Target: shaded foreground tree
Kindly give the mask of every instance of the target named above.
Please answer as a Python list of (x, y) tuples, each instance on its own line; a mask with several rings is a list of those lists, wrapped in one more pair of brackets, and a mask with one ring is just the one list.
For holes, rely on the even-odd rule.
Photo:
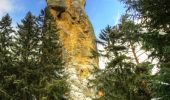
[[(4, 16), (0, 21), (0, 99), (9, 99), (10, 97), (9, 93), (10, 94), (16, 91), (15, 90), (13, 87), (14, 85), (10, 83), (14, 82), (15, 77), (16, 79), (15, 74), (14, 76), (16, 70), (15, 65), (13, 62), (12, 64), (13, 60), (13, 53), (11, 52), (12, 46), (13, 44), (11, 35), (14, 31), (11, 26), (11, 24), (12, 20), (8, 14)], [(7, 90), (11, 89), (11, 91), (9, 91)]]
[(55, 19), (52, 16), (48, 8), (46, 8), (44, 13), (43, 10), (39, 18), (42, 19), (43, 19), (42, 30), (42, 46), (41, 48), (42, 52), (40, 65), (41, 65), (43, 69), (44, 79), (44, 80), (41, 82), (46, 84), (45, 91), (46, 91), (45, 96), (46, 96), (48, 100), (65, 100), (67, 97), (67, 93), (69, 89), (68, 90), (68, 85), (66, 81), (67, 77), (66, 73), (64, 71), (64, 63), (63, 54), (62, 50), (63, 50), (61, 42), (59, 40), (59, 35), (57, 34), (58, 30), (59, 29), (56, 29)]
[[(66, 76), (64, 73), (64, 64), (62, 54), (62, 47), (61, 43), (58, 39), (57, 31), (56, 27), (54, 23), (54, 18), (52, 18), (48, 10), (42, 11), (41, 17), (38, 18), (32, 15), (31, 12), (28, 12), (25, 18), (21, 22), (21, 24), (18, 24), (18, 30), (15, 34), (15, 38), (12, 38), (12, 47), (7, 46), (3, 46), (1, 54), (6, 54), (0, 58), (3, 58), (2, 63), (0, 67), (3, 70), (0, 70), (2, 81), (0, 84), (0, 98), (4, 100), (14, 99), (21, 100), (35, 100), (33, 99), (42, 100), (62, 100), (66, 99), (65, 94), (68, 90), (68, 86), (66, 82)], [(6, 34), (6, 44), (11, 41), (8, 38), (8, 34), (11, 33), (10, 27), (11, 19), (7, 17), (8, 21), (1, 27), (5, 27), (5, 24), (9, 25), (8, 31), (3, 32), (0, 34)], [(3, 45), (4, 41), (1, 41), (2, 46)], [(5, 19), (4, 17), (1, 22)], [(8, 54), (3, 53), (7, 52)]]
[(16, 74), (15, 87), (16, 89), (15, 93), (9, 95), (13, 95), (14, 97), (14, 99), (20, 99), (27, 100), (31, 98), (33, 99), (34, 94), (38, 87), (38, 83), (40, 80), (38, 61), (40, 59), (38, 59), (40, 55), (38, 51), (39, 47), (38, 46), (38, 42), (40, 42), (39, 35), (39, 30), (37, 25), (36, 24), (36, 17), (31, 14), (31, 12), (28, 12), (26, 16), (21, 22), (21, 24), (18, 24), (18, 31), (16, 32), (14, 49), (13, 50), (15, 54), (15, 62), (18, 69)]
[[(150, 100), (151, 98), (151, 94), (149, 86), (150, 71), (152, 67), (149, 62), (145, 62), (139, 63), (139, 62), (135, 56), (134, 54), (132, 59), (132, 56), (128, 55), (129, 53), (129, 46), (133, 47), (130, 49), (134, 50), (135, 46), (139, 41), (137, 32), (141, 29), (131, 21), (127, 19), (126, 15), (122, 17), (121, 22), (119, 25), (112, 27), (109, 26), (104, 29), (100, 35), (100, 38), (99, 43), (104, 46), (104, 52), (106, 52), (103, 56), (107, 57), (109, 62), (107, 64), (104, 70), (98, 70), (96, 73), (95, 71), (96, 79), (93, 83), (97, 83), (97, 89), (99, 97), (100, 100)], [(134, 58), (136, 59), (134, 63)]]
[(161, 30), (159, 29), (166, 31), (166, 32), (170, 32), (169, 26), (170, 24), (170, 17), (169, 19), (170, 13), (170, 4), (169, 6), (170, 1), (168, 0), (119, 0), (126, 4), (127, 8), (127, 12), (128, 10), (133, 16), (141, 19), (143, 23), (143, 27), (144, 26), (154, 29)]
[(160, 70), (155, 76), (152, 81), (153, 81), (152, 86), (153, 84), (153, 91), (154, 97), (156, 97), (162, 100), (168, 100), (170, 97), (170, 80), (169, 82), (170, 73), (169, 75), (170, 70), (169, 66), (170, 56), (170, 48), (169, 50), (170, 44), (170, 27), (169, 29), (170, 23), (170, 16), (169, 18), (170, 12), (170, 4), (169, 6), (170, 1), (168, 0), (119, 0), (124, 2), (128, 8), (127, 8), (130, 13), (134, 16), (134, 15), (135, 14), (130, 12), (132, 11), (136, 12), (139, 16), (135, 16), (138, 20), (142, 20), (141, 26), (142, 24), (142, 27), (148, 30), (142, 35), (143, 46), (146, 50), (151, 52), (151, 53), (150, 57), (154, 59), (157, 58), (158, 60), (158, 64), (156, 65)]

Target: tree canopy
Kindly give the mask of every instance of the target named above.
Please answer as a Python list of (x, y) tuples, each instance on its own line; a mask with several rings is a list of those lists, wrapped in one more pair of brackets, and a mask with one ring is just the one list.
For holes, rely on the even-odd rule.
[(28, 12), (23, 20), (19, 23), (17, 27), (16, 33), (11, 26), (11, 19), (8, 14), (1, 19), (0, 24), (0, 62), (0, 79), (1, 77), (0, 86), (0, 99), (7, 100), (12, 100), (10, 99), (19, 100), (58, 100), (62, 100), (66, 99), (66, 95), (65, 95), (68, 91), (68, 85), (66, 81), (67, 78), (64, 72), (64, 60), (62, 56), (62, 46), (59, 40), (58, 32), (56, 27), (54, 23), (55, 19), (51, 15), (48, 9), (42, 10), (41, 14), (37, 17)]

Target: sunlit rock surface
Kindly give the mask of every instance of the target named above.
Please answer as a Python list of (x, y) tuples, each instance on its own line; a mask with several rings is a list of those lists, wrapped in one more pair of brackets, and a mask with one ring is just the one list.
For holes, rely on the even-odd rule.
[(85, 2), (87, 1), (83, 0), (47, 0), (47, 3), (51, 10), (52, 15), (56, 18), (56, 22), (57, 28), (59, 28), (60, 39), (63, 43), (64, 49), (64, 55), (66, 63), (66, 71), (69, 75), (69, 77), (68, 82), (69, 82), (71, 86), (71, 90), (68, 96), (69, 100), (90, 100), (95, 97), (94, 96), (95, 93), (93, 89), (88, 87), (89, 82), (88, 79), (94, 77), (90, 74), (93, 69), (93, 68), (98, 66), (98, 59), (96, 58), (92, 58), (92, 54), (91, 51), (94, 50), (96, 51), (95, 35), (91, 24), (84, 10)]

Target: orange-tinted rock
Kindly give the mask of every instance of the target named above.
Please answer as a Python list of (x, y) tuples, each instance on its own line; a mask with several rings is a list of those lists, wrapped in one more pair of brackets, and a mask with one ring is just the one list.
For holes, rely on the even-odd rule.
[(93, 70), (94, 66), (98, 66), (98, 59), (94, 58), (91, 58), (92, 54), (91, 51), (96, 50), (95, 36), (94, 33), (92, 26), (84, 10), (85, 0), (47, 0), (47, 3), (50, 8), (52, 14), (56, 19), (56, 24), (59, 29), (60, 40), (63, 42), (64, 50), (64, 55), (66, 63), (66, 72), (70, 75), (70, 79), (68, 79), (71, 85), (70, 100), (92, 100), (89, 98), (92, 98), (93, 94), (93, 90), (87, 87), (88, 82), (88, 78), (91, 77), (90, 71)]
[(98, 91), (98, 95), (99, 97), (103, 97), (104, 96), (104, 92), (102, 91)]

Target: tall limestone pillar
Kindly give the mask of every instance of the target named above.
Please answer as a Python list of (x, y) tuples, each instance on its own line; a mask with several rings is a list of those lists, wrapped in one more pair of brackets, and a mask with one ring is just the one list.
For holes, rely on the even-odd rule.
[(69, 82), (71, 86), (70, 88), (71, 90), (69, 94), (69, 100), (92, 100), (90, 99), (94, 97), (94, 90), (88, 87), (89, 83), (88, 78), (92, 78), (91, 71), (92, 71), (94, 67), (98, 66), (98, 60), (94, 58), (92, 58), (92, 52), (90, 51), (96, 50), (95, 36), (94, 33), (92, 26), (85, 12), (84, 8), (86, 1), (87, 0), (46, 0), (48, 5), (49, 6), (52, 14), (56, 19), (56, 23), (58, 30), (59, 28), (60, 39), (63, 43), (64, 49), (64, 55), (66, 63), (66, 71), (69, 75), (69, 77), (68, 82)]

